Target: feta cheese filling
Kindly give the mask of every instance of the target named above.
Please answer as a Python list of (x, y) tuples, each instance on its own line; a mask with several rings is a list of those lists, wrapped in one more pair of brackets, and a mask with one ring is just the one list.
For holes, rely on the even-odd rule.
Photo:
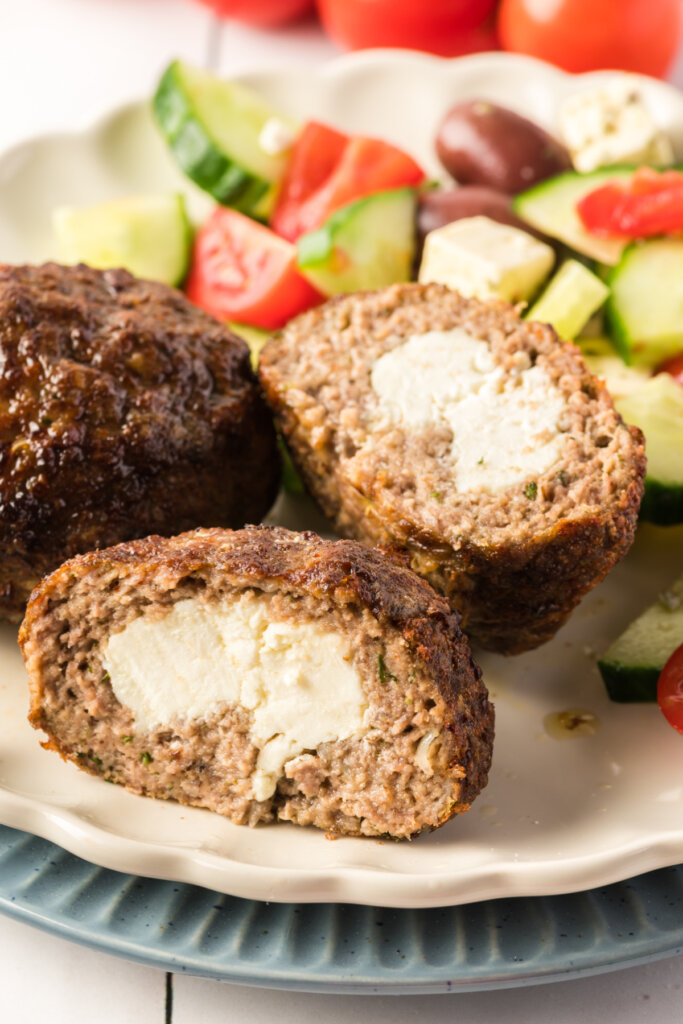
[(103, 652), (103, 663), (116, 698), (134, 714), (137, 728), (148, 729), (169, 725), (178, 719), (203, 719), (225, 704), (238, 704), (254, 713), (250, 738), (260, 748), (252, 781), (253, 798), (263, 801), (273, 794), (286, 761), (327, 741), (342, 739), (365, 730), (367, 703), (348, 643), (343, 638), (315, 624), (272, 621), (265, 600), (257, 598), (228, 605), (211, 605), (194, 598), (177, 602), (163, 619), (140, 616), (110, 638)]
[(453, 485), (459, 492), (498, 492), (547, 471), (562, 457), (566, 436), (558, 425), (565, 408), (565, 400), (544, 369), (531, 363), (527, 354), (519, 351), (519, 365), (512, 373), (496, 363), (487, 344), (458, 327), (448, 331), (433, 331), (410, 337), (406, 342), (377, 359), (371, 370), (371, 384), (379, 402), (374, 424), (379, 427), (394, 425), (413, 431), (446, 424), (452, 432)]

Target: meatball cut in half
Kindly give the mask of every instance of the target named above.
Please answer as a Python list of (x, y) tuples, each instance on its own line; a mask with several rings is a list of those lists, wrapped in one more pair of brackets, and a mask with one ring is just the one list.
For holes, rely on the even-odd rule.
[(378, 552), (351, 541), (326, 541), (312, 533), (298, 534), (279, 528), (253, 527), (238, 531), (199, 530), (168, 539), (152, 537), (73, 559), (43, 581), (33, 594), (20, 635), (30, 680), (32, 725), (48, 732), (48, 746), (92, 773), (142, 794), (209, 808), (242, 825), (284, 820), (352, 835), (407, 837), (438, 826), (465, 809), (486, 784), (491, 755), (493, 711), (455, 614), (427, 583)]
[(463, 629), (483, 647), (510, 654), (530, 649), (552, 637), (581, 597), (613, 567), (631, 545), (643, 488), (644, 456), (641, 433), (623, 424), (603, 383), (589, 374), (578, 348), (560, 341), (550, 326), (522, 320), (515, 309), (502, 301), (465, 298), (442, 285), (406, 285), (341, 297), (295, 319), (268, 343), (261, 356), (259, 377), (307, 487), (342, 535), (407, 550), (412, 566), (463, 613)]
[(20, 619), (29, 594), (40, 578), (74, 554), (153, 533), (169, 534), (198, 526), (237, 526), (262, 518), (275, 498), (279, 477), (279, 464), (272, 420), (250, 367), (248, 347), (213, 318), (191, 305), (180, 293), (164, 285), (135, 279), (128, 272), (52, 265), (39, 266), (0, 266), (0, 618)]

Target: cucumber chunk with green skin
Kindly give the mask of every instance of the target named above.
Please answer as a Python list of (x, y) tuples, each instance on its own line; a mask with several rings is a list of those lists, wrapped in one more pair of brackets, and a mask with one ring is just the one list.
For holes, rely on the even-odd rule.
[(611, 294), (606, 307), (607, 320), (616, 345), (625, 363), (655, 367), (669, 357), (683, 350), (683, 240), (676, 238), (657, 238), (630, 246), (609, 278)]
[(53, 210), (53, 227), (59, 249), (61, 261), (68, 264), (82, 262), (98, 269), (125, 268), (136, 276), (176, 286), (181, 284), (188, 270), (192, 237), (192, 231), (186, 214), (184, 200), (180, 194), (160, 196), (131, 196), (81, 208), (63, 207)]
[(616, 640), (597, 663), (611, 700), (622, 702), (653, 701), (657, 700), (657, 681), (664, 665), (672, 653), (683, 641), (683, 577), (681, 577), (651, 606)]
[(410, 280), (415, 248), (415, 191), (410, 188), (399, 188), (366, 196), (335, 211), (320, 229), (303, 236), (297, 241), (297, 262), (302, 273), (324, 295), (330, 296), (343, 292), (375, 289), (391, 284)]
[(647, 380), (639, 389), (614, 403), (626, 422), (640, 427), (645, 437), (647, 468), (644, 496), (640, 512), (641, 518), (659, 525), (672, 525), (683, 522), (683, 388), (666, 372)]
[(651, 378), (647, 368), (626, 366), (609, 339), (597, 337), (595, 338), (580, 338), (575, 342), (580, 348), (585, 361), (591, 373), (604, 380), (615, 403), (642, 387)]
[(575, 260), (567, 260), (553, 277), (540, 297), (526, 314), (526, 319), (539, 321), (551, 324), (561, 338), (572, 340), (579, 334), (590, 318), (606, 300), (609, 294), (609, 289), (601, 280), (581, 263)]
[(258, 95), (239, 83), (225, 81), (175, 60), (163, 74), (153, 99), (153, 108), (158, 125), (176, 160), (190, 179), (224, 205), (230, 206), (246, 214), (263, 218), (268, 215), (274, 203), (277, 187), (286, 169), (289, 151), (272, 153), (263, 148), (261, 143), (264, 126), (274, 118), (295, 137), (299, 125), (272, 109)]
[(516, 197), (512, 203), (515, 213), (533, 227), (563, 242), (583, 255), (611, 266), (617, 265), (628, 243), (625, 239), (604, 238), (593, 235), (584, 228), (576, 209), (578, 201), (610, 180), (631, 178), (635, 168), (622, 166), (602, 169), (586, 174), (569, 171), (541, 183)]

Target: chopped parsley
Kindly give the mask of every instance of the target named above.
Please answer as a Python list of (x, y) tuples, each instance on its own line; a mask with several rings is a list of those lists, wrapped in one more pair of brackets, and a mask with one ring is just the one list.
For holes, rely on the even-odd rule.
[(132, 742), (134, 736), (130, 735), (121, 735), (121, 740), (124, 744), (128, 744)]
[(104, 674), (99, 681), (101, 685), (105, 683), (110, 679), (110, 675), (108, 671), (104, 673)]
[(383, 655), (380, 653), (378, 656), (378, 664), (379, 678), (381, 683), (384, 684), (390, 680), (397, 681), (396, 676), (389, 671), (386, 665)]
[(430, 491), (430, 496), (439, 503), (443, 502), (443, 497), (442, 493), (436, 490)]
[(483, 465), (484, 463), (484, 457), (482, 456), (478, 459), (477, 464), (478, 465)]
[(534, 500), (537, 496), (538, 491), (538, 487), (536, 482), (532, 481), (524, 487), (524, 494), (526, 498), (530, 500)]
[(142, 764), (147, 767), (151, 763), (153, 759), (151, 755), (146, 751), (141, 754), (139, 759)]

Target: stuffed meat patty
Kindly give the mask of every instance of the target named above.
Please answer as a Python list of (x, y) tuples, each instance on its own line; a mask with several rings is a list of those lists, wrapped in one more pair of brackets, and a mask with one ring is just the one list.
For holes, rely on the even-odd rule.
[(367, 542), (398, 546), (408, 553), (412, 566), (463, 613), (463, 627), (477, 643), (494, 650), (515, 654), (552, 637), (583, 595), (623, 557), (632, 542), (643, 488), (644, 454), (641, 432), (624, 425), (603, 383), (589, 373), (577, 347), (560, 341), (550, 326), (523, 320), (506, 302), (465, 298), (442, 285), (396, 285), (378, 292), (343, 296), (297, 318), (269, 342), (261, 356), (259, 377), (305, 484), (340, 534)]

